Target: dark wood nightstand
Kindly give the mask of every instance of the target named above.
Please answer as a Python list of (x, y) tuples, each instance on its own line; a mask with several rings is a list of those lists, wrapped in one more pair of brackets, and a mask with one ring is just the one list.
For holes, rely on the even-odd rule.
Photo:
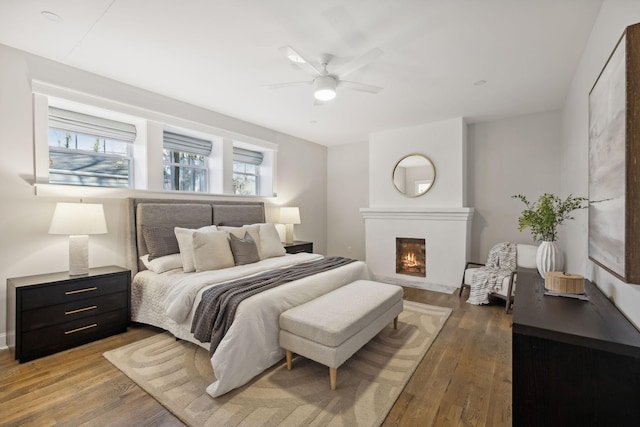
[(313, 242), (301, 241), (293, 241), (293, 243), (288, 244), (284, 243), (283, 245), (287, 253), (292, 254), (303, 252), (313, 253)]
[(17, 359), (23, 362), (125, 331), (130, 321), (130, 270), (115, 266), (90, 268), (88, 275), (72, 276), (65, 272), (37, 275), (7, 279), (7, 344)]

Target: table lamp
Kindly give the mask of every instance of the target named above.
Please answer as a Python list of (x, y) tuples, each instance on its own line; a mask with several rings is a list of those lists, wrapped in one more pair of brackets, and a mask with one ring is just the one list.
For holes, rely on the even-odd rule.
[(300, 224), (300, 213), (298, 207), (280, 207), (280, 223), (285, 224), (286, 228), (285, 237), (285, 243), (289, 244), (293, 243), (294, 228), (294, 224)]
[(106, 223), (102, 204), (74, 203), (57, 203), (50, 226), (49, 234), (69, 235), (69, 275), (83, 275), (88, 274), (88, 235), (93, 234), (103, 234), (107, 233)]

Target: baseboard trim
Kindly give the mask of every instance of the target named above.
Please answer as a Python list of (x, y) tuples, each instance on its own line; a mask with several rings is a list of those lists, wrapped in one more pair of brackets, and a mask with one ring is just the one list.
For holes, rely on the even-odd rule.
[(6, 343), (6, 339), (7, 335), (6, 333), (1, 333), (0, 336), (0, 350), (4, 350), (9, 348), (8, 347)]

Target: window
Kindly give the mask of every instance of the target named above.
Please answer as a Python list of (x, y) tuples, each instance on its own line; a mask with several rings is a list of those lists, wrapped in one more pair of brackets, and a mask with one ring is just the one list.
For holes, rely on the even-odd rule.
[(211, 153), (213, 142), (185, 135), (164, 131), (163, 136), (163, 156), (164, 178), (163, 188), (167, 190), (191, 192), (208, 192), (208, 158)]
[(235, 147), (233, 149), (233, 186), (234, 194), (247, 195), (258, 195), (260, 192), (260, 182), (259, 167), (263, 160), (263, 155), (261, 152)]
[(48, 113), (49, 182), (55, 184), (63, 184), (108, 187), (131, 187), (132, 171), (132, 163), (129, 148), (136, 137), (136, 129), (134, 125), (53, 107), (49, 107)]

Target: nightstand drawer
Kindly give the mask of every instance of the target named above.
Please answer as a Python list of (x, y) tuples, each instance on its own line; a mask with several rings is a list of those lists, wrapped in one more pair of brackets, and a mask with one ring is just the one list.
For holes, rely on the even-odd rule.
[(128, 296), (126, 292), (116, 293), (67, 303), (27, 310), (22, 313), (22, 330), (27, 331), (72, 321), (83, 318), (94, 316), (121, 308), (127, 309), (128, 303)]
[(21, 309), (26, 310), (58, 304), (81, 300), (111, 293), (122, 292), (127, 291), (128, 285), (128, 281), (121, 275), (111, 275), (113, 276), (90, 277), (47, 285), (35, 286), (31, 289), (22, 290)]
[(293, 254), (302, 252), (313, 253), (313, 242), (299, 241), (295, 241), (292, 243), (284, 244), (284, 246), (286, 253)]
[(86, 275), (72, 276), (65, 272), (59, 272), (12, 278), (7, 278), (7, 330), (6, 339), (7, 345), (17, 359), (23, 362), (114, 334), (126, 331), (130, 318), (130, 289), (131, 271), (118, 266), (104, 266), (90, 269)]
[(120, 309), (99, 315), (85, 318), (23, 333), (22, 338), (22, 348), (21, 361), (23, 361), (88, 342), (120, 332), (126, 331), (128, 314), (126, 309)]

